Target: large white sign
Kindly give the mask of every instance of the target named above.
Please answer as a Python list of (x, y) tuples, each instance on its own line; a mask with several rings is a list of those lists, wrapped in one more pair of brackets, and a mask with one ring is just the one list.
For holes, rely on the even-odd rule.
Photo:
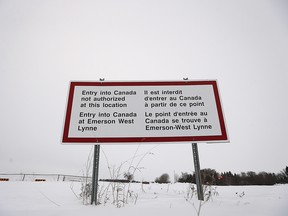
[(139, 142), (224, 142), (228, 140), (218, 89), (216, 81), (181, 81), (169, 82), (71, 82), (70, 87), (62, 143), (92, 143)]

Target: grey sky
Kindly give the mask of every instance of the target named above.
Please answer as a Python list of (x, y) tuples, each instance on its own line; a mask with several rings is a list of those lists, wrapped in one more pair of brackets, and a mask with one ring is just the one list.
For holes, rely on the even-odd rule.
[[(69, 83), (71, 80), (88, 81), (98, 81), (99, 77), (108, 80), (180, 80), (184, 77), (191, 79), (217, 79), (219, 86), (230, 140), (230, 144), (199, 144), (201, 168), (213, 168), (219, 171), (239, 172), (252, 170), (278, 172), (288, 164), (287, 158), (288, 86), (288, 3), (282, 0), (260, 1), (181, 1), (164, 0), (142, 1), (88, 1), (54, 0), (50, 1), (28, 0), (0, 0), (0, 96), (1, 100), (0, 113), (0, 172), (18, 173), (23, 172), (81, 174), (91, 147), (90, 145), (64, 146), (60, 144)], [(170, 174), (193, 170), (191, 144), (141, 144), (137, 154), (144, 154), (151, 149), (153, 153), (148, 155), (141, 161), (140, 166), (145, 168), (138, 173), (138, 178), (152, 180), (166, 171)], [(110, 164), (118, 166), (120, 162), (132, 158), (139, 145), (102, 146)], [(100, 165), (100, 177), (106, 177), (108, 172), (105, 158), (102, 151)], [(133, 163), (137, 165), (141, 155)]]

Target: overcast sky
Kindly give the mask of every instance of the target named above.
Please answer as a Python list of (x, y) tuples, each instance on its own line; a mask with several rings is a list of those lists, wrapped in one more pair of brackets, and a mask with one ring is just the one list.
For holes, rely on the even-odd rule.
[[(284, 0), (231, 1), (227, 0), (213, 1), (177, 0), (100, 0), (50, 0), (0, 0), (0, 164), (0, 173), (44, 173), (81, 174), (92, 146), (88, 145), (62, 145), (61, 141), (69, 82), (74, 81), (97, 81), (102, 77), (108, 81), (137, 80), (180, 80), (187, 77), (192, 80), (217, 79), (229, 135), (230, 143), (198, 144), (201, 168), (212, 168), (218, 171), (230, 171), (238, 173), (242, 171), (259, 171), (278, 172), (288, 165), (287, 153), (288, 149), (287, 137), (288, 125), (288, 3)], [(165, 172), (169, 174), (194, 171), (191, 143), (155, 144), (146, 144), (101, 146), (100, 178), (108, 177), (107, 160), (112, 167), (118, 167), (120, 163), (133, 157), (135, 153), (139, 156), (131, 163), (141, 169), (137, 174), (138, 179), (151, 180)], [(143, 154), (149, 152), (146, 156), (141, 161)], [(129, 166), (123, 166), (123, 172)], [(130, 165), (131, 161), (124, 165)]]

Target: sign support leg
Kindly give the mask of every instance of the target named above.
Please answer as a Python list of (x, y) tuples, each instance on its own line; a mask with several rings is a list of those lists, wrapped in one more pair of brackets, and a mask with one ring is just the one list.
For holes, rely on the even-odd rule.
[(203, 189), (201, 179), (200, 166), (200, 162), (199, 158), (198, 149), (197, 143), (192, 143), (192, 147), (194, 163), (195, 172), (196, 182), (198, 198), (198, 200), (200, 200), (204, 201)]
[(101, 145), (94, 145), (94, 153), (93, 166), (92, 183), (92, 189), (91, 200), (91, 204), (92, 206), (94, 202), (96, 206), (97, 204), (97, 198), (98, 186), (98, 182), (99, 164), (100, 146)]

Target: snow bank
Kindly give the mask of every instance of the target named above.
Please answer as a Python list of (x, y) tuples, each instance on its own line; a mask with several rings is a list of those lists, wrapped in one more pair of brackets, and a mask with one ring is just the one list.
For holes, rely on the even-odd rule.
[[(50, 216), (54, 215), (69, 216), (80, 215), (91, 216), (99, 215), (136, 216), (160, 216), (158, 215), (173, 216), (177, 215), (186, 216), (197, 215), (194, 207), (198, 208), (199, 202), (194, 196), (192, 199), (186, 199), (189, 185), (180, 183), (174, 184), (153, 184), (143, 185), (135, 183), (131, 185), (131, 189), (138, 198), (121, 208), (117, 208), (110, 204), (97, 206), (83, 205), (79, 197), (81, 184), (77, 182), (0, 182), (0, 216), (21, 216), (25, 215), (34, 216)], [(208, 202), (203, 205), (201, 211), (201, 215), (226, 216), (286, 216), (288, 211), (288, 185), (278, 185), (274, 186), (219, 186), (216, 188), (217, 194)]]

